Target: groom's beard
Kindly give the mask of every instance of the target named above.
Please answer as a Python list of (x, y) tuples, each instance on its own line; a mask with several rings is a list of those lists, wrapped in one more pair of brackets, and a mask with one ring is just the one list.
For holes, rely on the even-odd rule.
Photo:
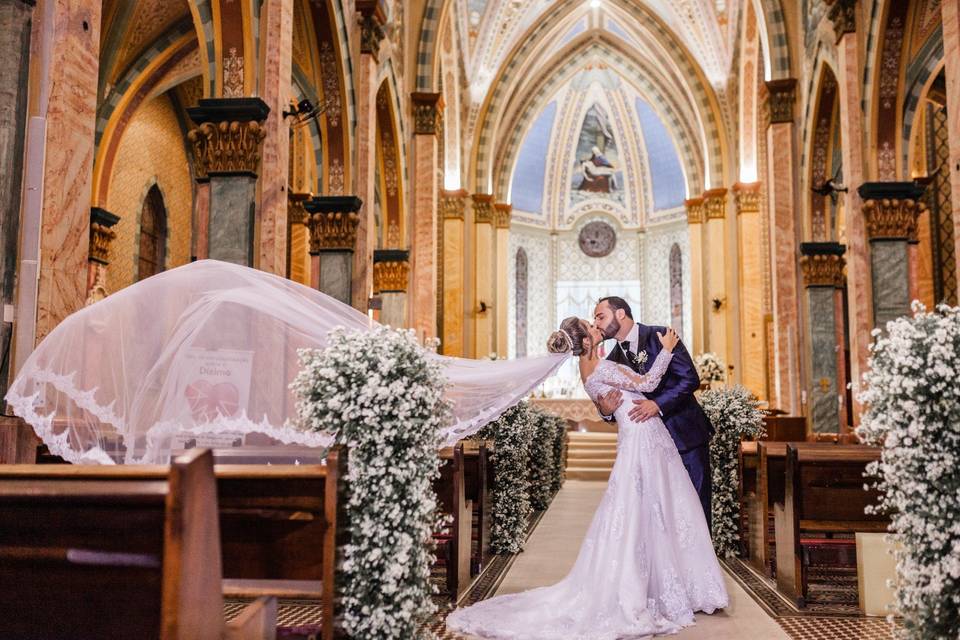
[(621, 330), (621, 325), (616, 318), (612, 318), (610, 322), (607, 326), (603, 331), (603, 337), (606, 339), (614, 339)]

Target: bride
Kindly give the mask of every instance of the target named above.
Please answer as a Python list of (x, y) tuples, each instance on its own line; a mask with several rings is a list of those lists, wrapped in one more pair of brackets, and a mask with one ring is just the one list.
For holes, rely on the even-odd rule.
[[(605, 493), (595, 514), (571, 572), (558, 583), (517, 594), (499, 596), (449, 614), (446, 623), (449, 630), (499, 640), (616, 640), (672, 633), (694, 623), (694, 611), (710, 613), (728, 606), (728, 597), (700, 502), (672, 439), (659, 416), (638, 424), (628, 417), (630, 402), (624, 402), (614, 415), (620, 425), (617, 456)], [(679, 338), (672, 329), (658, 336), (664, 346), (648, 373), (640, 376), (626, 367), (598, 357), (596, 351), (603, 339), (599, 330), (577, 317), (566, 318), (547, 344), (550, 352), (577, 355), (585, 390), (593, 400), (615, 388), (638, 397), (655, 389), (666, 371)]]

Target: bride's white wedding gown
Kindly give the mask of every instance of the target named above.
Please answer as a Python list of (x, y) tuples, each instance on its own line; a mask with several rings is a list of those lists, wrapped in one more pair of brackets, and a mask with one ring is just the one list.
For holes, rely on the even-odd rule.
[(619, 428), (617, 457), (605, 492), (570, 573), (557, 584), (520, 593), (495, 597), (451, 613), (447, 619), (448, 630), (499, 640), (624, 640), (671, 633), (694, 623), (694, 611), (711, 613), (728, 605), (728, 597), (700, 502), (674, 443), (660, 417), (637, 424), (627, 416), (634, 399), (656, 388), (673, 355), (663, 350), (645, 376), (638, 376), (628, 368), (606, 360), (601, 361), (584, 385), (592, 400), (614, 387), (624, 391), (624, 401), (615, 414)]

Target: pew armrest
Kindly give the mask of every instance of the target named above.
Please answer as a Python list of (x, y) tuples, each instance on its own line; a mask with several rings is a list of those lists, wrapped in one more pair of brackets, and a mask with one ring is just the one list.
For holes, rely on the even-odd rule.
[(277, 602), (276, 598), (271, 596), (265, 596), (259, 598), (243, 609), (238, 616), (226, 624), (225, 635), (225, 640), (275, 640), (276, 636)]
[(250, 579), (224, 579), (222, 583), (223, 595), (229, 598), (257, 598), (273, 596), (283, 598), (319, 600), (323, 590), (321, 581), (299, 580), (272, 580)]

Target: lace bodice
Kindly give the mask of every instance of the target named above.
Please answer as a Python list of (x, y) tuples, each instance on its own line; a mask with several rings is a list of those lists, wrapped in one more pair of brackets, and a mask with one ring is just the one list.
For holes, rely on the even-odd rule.
[(672, 359), (672, 352), (662, 350), (657, 356), (648, 372), (642, 375), (636, 373), (627, 366), (608, 360), (602, 360), (584, 383), (585, 391), (594, 402), (611, 388), (638, 393), (649, 393), (656, 389), (667, 370)]

